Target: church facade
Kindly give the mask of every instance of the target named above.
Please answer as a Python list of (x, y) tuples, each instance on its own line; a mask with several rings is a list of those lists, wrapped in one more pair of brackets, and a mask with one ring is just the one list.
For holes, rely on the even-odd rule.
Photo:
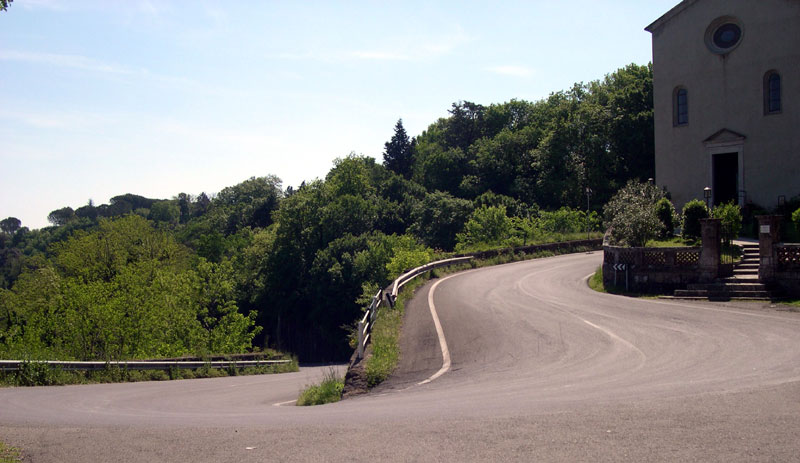
[(653, 66), (656, 183), (669, 191), (678, 210), (690, 199), (704, 199), (704, 188), (711, 188), (711, 201), (716, 205), (732, 201), (743, 206), (751, 202), (770, 209), (785, 199), (800, 195), (800, 0), (684, 0), (645, 29), (652, 34)]

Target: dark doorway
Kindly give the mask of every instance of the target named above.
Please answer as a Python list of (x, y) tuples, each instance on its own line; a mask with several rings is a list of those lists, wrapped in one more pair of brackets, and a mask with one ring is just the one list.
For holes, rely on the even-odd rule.
[(713, 155), (713, 202), (715, 206), (731, 202), (738, 204), (738, 153), (726, 153)]

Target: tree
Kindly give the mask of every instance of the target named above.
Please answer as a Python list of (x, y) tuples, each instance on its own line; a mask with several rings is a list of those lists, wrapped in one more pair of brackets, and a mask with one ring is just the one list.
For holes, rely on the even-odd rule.
[(436, 191), (427, 195), (412, 211), (413, 225), (408, 229), (426, 245), (435, 249), (452, 250), (456, 242), (456, 236), (462, 229), (473, 209), (472, 203), (467, 200), (456, 198), (445, 192)]
[(711, 217), (721, 219), (721, 234), (724, 241), (728, 243), (739, 237), (742, 224), (742, 217), (741, 208), (732, 202), (720, 205), (714, 208)]
[(66, 207), (50, 212), (47, 218), (49, 222), (56, 226), (64, 225), (75, 218), (75, 214), (74, 210), (70, 207)]
[(12, 0), (0, 0), (0, 11), (6, 11), (10, 3), (14, 1)]
[(663, 227), (663, 225), (657, 214), (657, 203), (664, 195), (664, 191), (648, 182), (638, 182), (631, 180), (604, 206), (604, 212), (606, 223), (606, 227), (611, 229), (612, 240), (617, 243), (635, 247), (643, 247), (649, 239), (656, 238)]
[(0, 230), (6, 233), (10, 234), (14, 234), (21, 226), (21, 222), (18, 218), (14, 217), (9, 217), (0, 221)]
[(253, 177), (236, 185), (224, 188), (212, 201), (213, 208), (224, 223), (223, 227), (226, 234), (233, 234), (243, 227), (266, 227), (272, 223), (272, 214), (277, 208), (283, 193), (280, 178), (273, 175), (262, 177)]
[(411, 177), (413, 161), (413, 149), (415, 141), (409, 138), (402, 124), (402, 119), (399, 119), (395, 126), (395, 132), (390, 141), (385, 143), (385, 149), (383, 155), (385, 167), (407, 179)]
[(181, 212), (179, 206), (173, 201), (161, 201), (154, 203), (150, 209), (149, 218), (157, 222), (163, 222), (174, 225), (178, 223), (181, 216)]

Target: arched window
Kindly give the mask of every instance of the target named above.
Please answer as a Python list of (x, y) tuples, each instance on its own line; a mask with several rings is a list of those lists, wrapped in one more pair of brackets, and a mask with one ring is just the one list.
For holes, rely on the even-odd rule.
[(676, 87), (673, 93), (673, 122), (675, 126), (679, 126), (688, 124), (688, 90), (682, 87)]
[(781, 77), (776, 71), (772, 70), (767, 72), (764, 77), (763, 85), (764, 93), (764, 114), (775, 114), (781, 112)]

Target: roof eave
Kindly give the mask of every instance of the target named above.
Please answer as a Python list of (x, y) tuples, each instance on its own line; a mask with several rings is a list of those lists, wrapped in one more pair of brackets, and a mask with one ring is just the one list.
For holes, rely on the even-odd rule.
[(683, 0), (678, 4), (645, 28), (645, 30), (652, 33), (681, 12), (699, 0)]

